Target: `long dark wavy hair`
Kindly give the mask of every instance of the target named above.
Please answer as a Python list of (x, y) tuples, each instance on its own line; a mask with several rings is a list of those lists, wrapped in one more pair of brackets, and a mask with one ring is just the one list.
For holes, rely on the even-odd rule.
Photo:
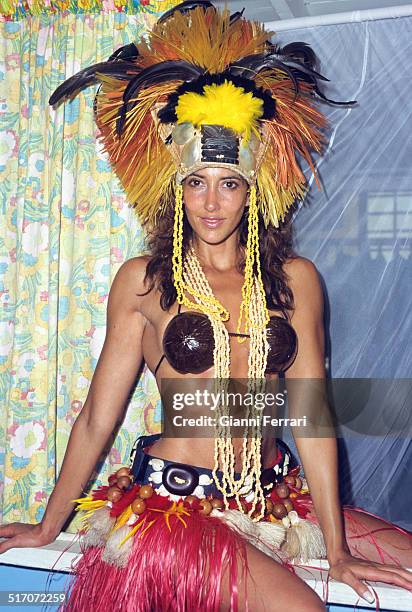
[[(279, 229), (271, 225), (266, 229), (261, 218), (259, 220), (259, 238), (262, 279), (264, 284), (268, 309), (281, 311), (287, 316), (286, 311), (291, 311), (294, 307), (293, 294), (287, 283), (287, 276), (283, 269), (282, 264), (288, 259), (297, 257), (292, 245), (293, 239), (291, 217), (294, 211), (290, 211)], [(144, 283), (150, 285), (145, 295), (155, 288), (161, 292), (160, 304), (163, 310), (167, 310), (176, 302), (177, 294), (173, 283), (172, 258), (173, 248), (174, 198), (169, 196), (168, 200), (162, 208), (162, 214), (157, 216), (156, 225), (150, 228), (146, 227), (147, 235), (146, 239), (147, 249), (150, 258), (146, 268)], [(238, 229), (238, 244), (240, 255), (238, 266), (239, 273), (243, 273), (245, 261), (244, 255), (247, 242), (248, 228), (248, 207), (245, 207)], [(184, 212), (183, 227), (183, 257), (193, 236), (193, 231)]]

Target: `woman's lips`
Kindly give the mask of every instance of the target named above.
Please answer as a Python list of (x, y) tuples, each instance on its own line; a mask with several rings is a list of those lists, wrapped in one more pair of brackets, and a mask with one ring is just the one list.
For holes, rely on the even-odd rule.
[(208, 228), (213, 229), (219, 226), (223, 223), (224, 219), (212, 218), (201, 218), (201, 220)]

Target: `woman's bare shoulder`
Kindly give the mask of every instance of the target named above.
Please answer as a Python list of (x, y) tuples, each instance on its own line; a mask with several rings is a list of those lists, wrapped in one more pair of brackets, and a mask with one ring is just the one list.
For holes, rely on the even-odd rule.
[(143, 280), (145, 276), (147, 266), (150, 260), (150, 255), (141, 255), (129, 259), (124, 262), (120, 267), (117, 274), (129, 275), (134, 276), (141, 280)]
[(295, 306), (295, 310), (303, 308), (307, 311), (312, 311), (315, 313), (321, 313), (323, 306), (323, 292), (321, 278), (316, 266), (312, 261), (305, 257), (297, 256), (286, 260), (283, 266), (284, 271), (287, 276), (287, 282), (289, 287), (293, 293)]
[(319, 283), (319, 273), (314, 263), (308, 258), (300, 256), (297, 256), (292, 258), (288, 258), (283, 265), (283, 269), (287, 276), (291, 284), (299, 286), (312, 286)]
[(125, 299), (132, 302), (136, 305), (136, 301), (140, 302), (143, 297), (138, 294), (146, 294), (150, 292), (150, 283), (145, 282), (145, 278), (147, 265), (150, 260), (150, 256), (146, 255), (130, 258), (121, 265), (118, 270), (113, 281), (110, 293), (120, 295)]

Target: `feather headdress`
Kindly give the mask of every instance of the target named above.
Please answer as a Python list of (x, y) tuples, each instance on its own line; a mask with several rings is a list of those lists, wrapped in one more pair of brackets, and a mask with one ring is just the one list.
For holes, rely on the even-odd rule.
[[(277, 226), (293, 203), (305, 194), (305, 178), (297, 161), (298, 152), (314, 170), (310, 151), (320, 152), (323, 139), (322, 130), (327, 121), (314, 105), (314, 95), (326, 100), (317, 83), (327, 80), (314, 69), (316, 58), (310, 46), (299, 42), (280, 48), (270, 42), (271, 35), (261, 24), (244, 19), (241, 13), (218, 12), (208, 1), (189, 2), (177, 6), (162, 17), (145, 40), (119, 49), (108, 60), (85, 69), (67, 80), (51, 95), (50, 104), (55, 103), (96, 82), (101, 84), (95, 100), (95, 114), (105, 149), (130, 201), (135, 206), (142, 223), (155, 222), (165, 195), (172, 192), (176, 177), (179, 183), (192, 171), (204, 165), (236, 166), (241, 175), (256, 185), (258, 205), (266, 226), (271, 223)], [(227, 153), (214, 158), (210, 153), (216, 140)], [(202, 144), (205, 140), (213, 144), (202, 151)]]

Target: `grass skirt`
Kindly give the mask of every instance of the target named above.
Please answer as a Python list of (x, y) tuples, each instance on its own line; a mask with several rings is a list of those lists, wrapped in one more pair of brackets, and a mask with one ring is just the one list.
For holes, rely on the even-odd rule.
[(246, 543), (250, 543), (293, 571), (292, 561), (300, 563), (326, 557), (323, 536), (315, 517), (311, 498), (299, 466), (294, 465), (287, 451), (279, 452), (275, 464), (270, 468), (276, 477), (266, 486), (267, 492), (264, 517), (258, 522), (246, 515), (252, 504), (249, 496), (242, 498), (243, 513), (234, 500), (226, 510), (212, 483), (210, 470), (193, 466), (182, 467), (199, 472), (193, 494), (180, 495), (166, 490), (164, 474), (167, 466), (183, 466), (147, 454), (141, 446), (136, 453), (132, 469), (123, 468), (109, 477), (109, 485), (94, 490), (89, 497), (79, 498), (77, 509), (84, 512), (84, 526), (80, 532), (80, 544), (83, 554), (75, 566), (67, 600), (60, 609), (72, 612), (179, 612), (193, 611), (216, 612), (222, 609), (222, 585), (229, 589), (229, 599), (226, 591), (225, 598), (232, 612), (239, 610), (239, 590), (244, 588), (244, 598), (247, 603), (247, 581), (249, 572)]

